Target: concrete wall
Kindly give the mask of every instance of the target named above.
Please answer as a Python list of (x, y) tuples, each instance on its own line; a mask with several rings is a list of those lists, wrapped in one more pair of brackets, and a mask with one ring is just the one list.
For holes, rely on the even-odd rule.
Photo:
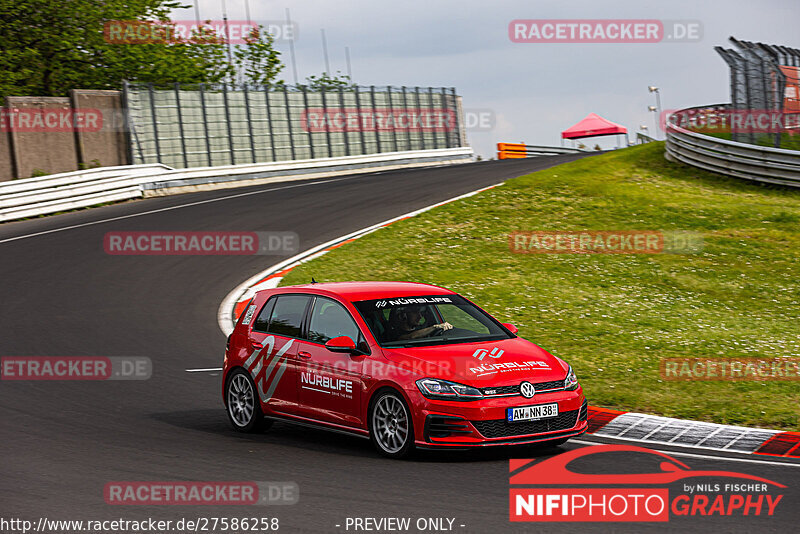
[[(127, 134), (123, 118), (121, 95), (119, 91), (73, 90), (69, 97), (42, 97), (8, 96), (3, 111), (7, 118), (0, 127), (0, 181), (30, 177), (35, 173), (51, 174), (98, 166), (115, 166), (128, 164)], [(80, 122), (88, 116), (91, 122)], [(46, 115), (51, 122), (43, 119)]]
[[(44, 172), (48, 174), (78, 170), (78, 158), (73, 132), (67, 128), (34, 126), (35, 123), (29, 123), (30, 127), (21, 122), (19, 128), (12, 125), (9, 129), (13, 159), (15, 166), (15, 178), (28, 178), (35, 172)], [(69, 97), (35, 97), (13, 96), (6, 99), (6, 106), (8, 114), (24, 113), (30, 116), (34, 113), (55, 110), (61, 113), (69, 113), (71, 109)]]
[(0, 126), (0, 181), (10, 180), (14, 175), (14, 169), (9, 138), (9, 134), (4, 127)]
[(102, 127), (98, 132), (90, 128), (78, 130), (75, 135), (79, 161), (88, 166), (109, 166), (128, 165), (126, 134), (123, 109), (119, 91), (95, 90), (71, 90), (71, 98), (73, 109), (99, 110), (102, 117)]

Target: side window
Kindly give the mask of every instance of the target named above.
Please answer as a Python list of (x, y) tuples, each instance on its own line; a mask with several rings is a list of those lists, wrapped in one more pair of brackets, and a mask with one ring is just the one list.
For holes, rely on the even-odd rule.
[(310, 297), (302, 295), (282, 295), (277, 297), (269, 324), (268, 332), (273, 334), (290, 337), (300, 337), (303, 318)]
[(315, 301), (310, 320), (309, 335), (309, 340), (318, 343), (324, 344), (330, 339), (341, 336), (346, 336), (351, 338), (355, 343), (359, 343), (359, 329), (349, 313), (341, 304), (330, 299), (321, 297), (317, 297)]
[(271, 315), (274, 308), (277, 297), (271, 297), (263, 307), (256, 320), (252, 329), (260, 332), (268, 332), (268, 328)]

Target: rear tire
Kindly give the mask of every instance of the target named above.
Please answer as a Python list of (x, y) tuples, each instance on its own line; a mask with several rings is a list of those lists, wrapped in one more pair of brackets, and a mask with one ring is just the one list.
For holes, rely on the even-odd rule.
[(272, 421), (265, 419), (258, 399), (255, 385), (249, 373), (238, 367), (228, 374), (225, 390), (225, 402), (227, 415), (234, 430), (245, 433), (254, 433), (263, 431), (272, 425)]
[(370, 405), (369, 416), (369, 425), (370, 439), (379, 453), (387, 457), (397, 459), (408, 457), (415, 449), (414, 443), (415, 437), (411, 413), (402, 396), (393, 389), (385, 389), (380, 391), (374, 396)]

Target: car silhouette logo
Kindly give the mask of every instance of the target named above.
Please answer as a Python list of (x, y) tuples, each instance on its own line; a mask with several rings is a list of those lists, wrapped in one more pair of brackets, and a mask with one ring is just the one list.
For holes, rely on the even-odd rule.
[(535, 394), (535, 387), (529, 382), (525, 381), (520, 384), (520, 392), (524, 398), (532, 398)]
[[(743, 473), (728, 471), (694, 470), (685, 464), (660, 451), (629, 445), (606, 444), (574, 449), (535, 463), (518, 472), (510, 477), (510, 484), (559, 485), (638, 484), (667, 484), (688, 478), (707, 477), (722, 477), (746, 479), (770, 484), (780, 488), (786, 488), (785, 485), (760, 477)], [(613, 452), (633, 452), (651, 455), (661, 460), (658, 471), (634, 474), (588, 474), (572, 471), (568, 466), (573, 460), (590, 455), (602, 455)]]

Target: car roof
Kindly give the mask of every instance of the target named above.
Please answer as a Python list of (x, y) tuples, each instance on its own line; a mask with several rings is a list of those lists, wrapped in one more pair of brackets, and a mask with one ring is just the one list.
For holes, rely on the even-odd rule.
[(352, 281), (344, 282), (317, 283), (291, 286), (283, 286), (278, 288), (279, 292), (292, 292), (292, 290), (299, 290), (322, 294), (334, 295), (351, 302), (376, 299), (431, 295), (445, 295), (456, 294), (452, 291), (435, 285), (411, 282), (385, 281)]

